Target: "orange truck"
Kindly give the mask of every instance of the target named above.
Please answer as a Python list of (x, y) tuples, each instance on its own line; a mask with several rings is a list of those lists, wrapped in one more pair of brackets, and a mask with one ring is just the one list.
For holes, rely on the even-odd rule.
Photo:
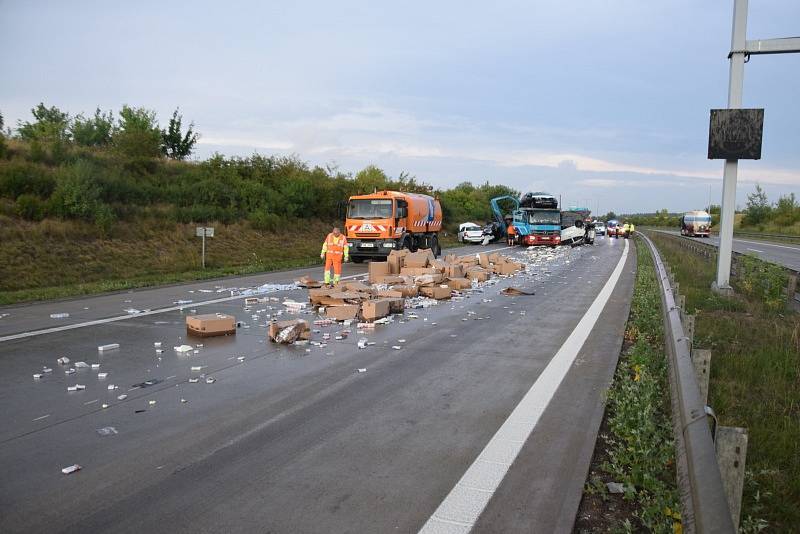
[(385, 259), (391, 250), (406, 248), (412, 251), (430, 248), (437, 258), (441, 251), (438, 240), (438, 233), (442, 227), (442, 210), (439, 200), (427, 195), (389, 191), (379, 191), (371, 194), (351, 196), (349, 200), (345, 225), (347, 239), (350, 247), (349, 257), (358, 264), (366, 259)]

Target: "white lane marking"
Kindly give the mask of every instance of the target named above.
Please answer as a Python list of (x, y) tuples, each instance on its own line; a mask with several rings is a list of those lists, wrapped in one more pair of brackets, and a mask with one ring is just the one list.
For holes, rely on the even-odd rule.
[(473, 527), (510, 468), (571, 367), (608, 301), (623, 271), (629, 248), (627, 239), (621, 257), (605, 285), (570, 335), (526, 394), (441, 504), (420, 530), (421, 534), (469, 532)]
[[(105, 324), (133, 318), (141, 317), (185, 309), (232, 301), (233, 300), (246, 298), (245, 296), (237, 295), (204, 301), (155, 309), (134, 314), (130, 314), (66, 325), (19, 333), (0, 337), (0, 342), (3, 342), (70, 330), (80, 328)], [(342, 281), (368, 275), (366, 272), (341, 277)], [(508, 246), (501, 248), (491, 248), (491, 252), (513, 248)]]
[(50, 415), (51, 414), (48, 414), (41, 416), (34, 419), (31, 421), (38, 421), (49, 417)]
[(762, 253), (765, 252), (757, 249), (751, 248), (747, 248), (747, 250), (752, 251), (759, 252), (757, 253)]
[(795, 251), (800, 253), (800, 247), (780, 245), (771, 243), (767, 243), (763, 241), (757, 241), (747, 240), (736, 238), (733, 239), (736, 241), (770, 247), (775, 247), (787, 249)]

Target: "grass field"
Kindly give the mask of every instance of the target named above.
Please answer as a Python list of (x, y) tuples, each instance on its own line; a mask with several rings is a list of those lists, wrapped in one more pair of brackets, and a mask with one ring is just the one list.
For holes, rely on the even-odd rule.
[[(195, 225), (169, 223), (155, 219), (143, 219), (131, 224), (119, 223), (110, 236), (104, 236), (91, 224), (79, 221), (47, 220), (35, 223), (0, 215), (0, 305), (57, 298), (235, 275), (241, 275), (320, 264), (319, 255), (322, 242), (332, 226), (331, 222), (303, 222), (279, 232), (257, 231), (245, 222), (227, 225), (215, 224), (215, 237), (206, 239), (206, 270), (201, 269), (201, 239), (195, 236)], [(452, 236), (442, 236), (441, 245), (445, 247), (459, 245)]]
[(687, 312), (697, 315), (695, 347), (712, 349), (712, 359), (709, 401), (723, 425), (745, 427), (748, 431), (747, 471), (742, 516), (746, 530), (756, 531), (760, 520), (766, 521), (770, 532), (800, 532), (800, 394), (800, 315), (772, 309), (758, 299), (739, 296), (727, 298), (716, 295), (709, 290), (714, 276), (714, 265), (706, 259), (695, 256), (678, 247), (670, 238), (653, 233), (651, 237), (675, 273), (681, 293), (685, 295)]

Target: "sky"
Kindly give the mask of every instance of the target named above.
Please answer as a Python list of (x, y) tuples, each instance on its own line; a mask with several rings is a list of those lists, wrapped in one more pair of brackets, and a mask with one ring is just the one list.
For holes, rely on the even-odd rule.
[[(164, 124), (177, 106), (202, 135), (194, 157), (202, 159), (216, 152), (231, 156), (290, 154), (308, 162), (353, 173), (373, 163), (395, 177), (404, 171), (436, 187), (450, 187), (464, 181), (502, 183), (522, 191), (543, 190), (561, 196), (563, 204), (587, 205), (597, 212), (685, 211), (720, 202), (723, 162), (707, 160), (709, 109), (726, 107), (733, 0), (644, 2), (640, 0), (372, 2), (337, 1), (117, 2), (0, 0), (0, 107), (8, 127), (30, 118), (30, 108), (41, 102), (74, 113), (91, 114), (96, 107), (117, 111), (125, 104), (153, 109)], [(800, 54), (753, 56), (745, 66), (744, 107), (765, 107), (762, 160), (740, 162), (737, 203), (741, 205), (759, 182), (772, 200), (791, 192), (800, 195)], [(757, 0), (749, 3), (748, 39), (800, 36), (800, 3), (796, 0)]]

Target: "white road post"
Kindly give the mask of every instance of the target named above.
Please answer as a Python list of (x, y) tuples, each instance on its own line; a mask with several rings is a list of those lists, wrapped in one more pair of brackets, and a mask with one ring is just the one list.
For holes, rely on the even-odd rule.
[[(736, 200), (736, 187), (738, 168), (738, 160), (726, 160), (724, 164), (722, 201), (721, 210), (720, 239), (716, 280), (714, 285), (717, 290), (726, 292), (731, 290), (730, 281), (730, 275), (732, 252), (733, 229), (735, 216)], [(743, 84), (746, 43), (746, 35), (748, 0), (734, 0), (734, 6), (729, 78), (728, 108), (737, 109), (742, 107)]]

